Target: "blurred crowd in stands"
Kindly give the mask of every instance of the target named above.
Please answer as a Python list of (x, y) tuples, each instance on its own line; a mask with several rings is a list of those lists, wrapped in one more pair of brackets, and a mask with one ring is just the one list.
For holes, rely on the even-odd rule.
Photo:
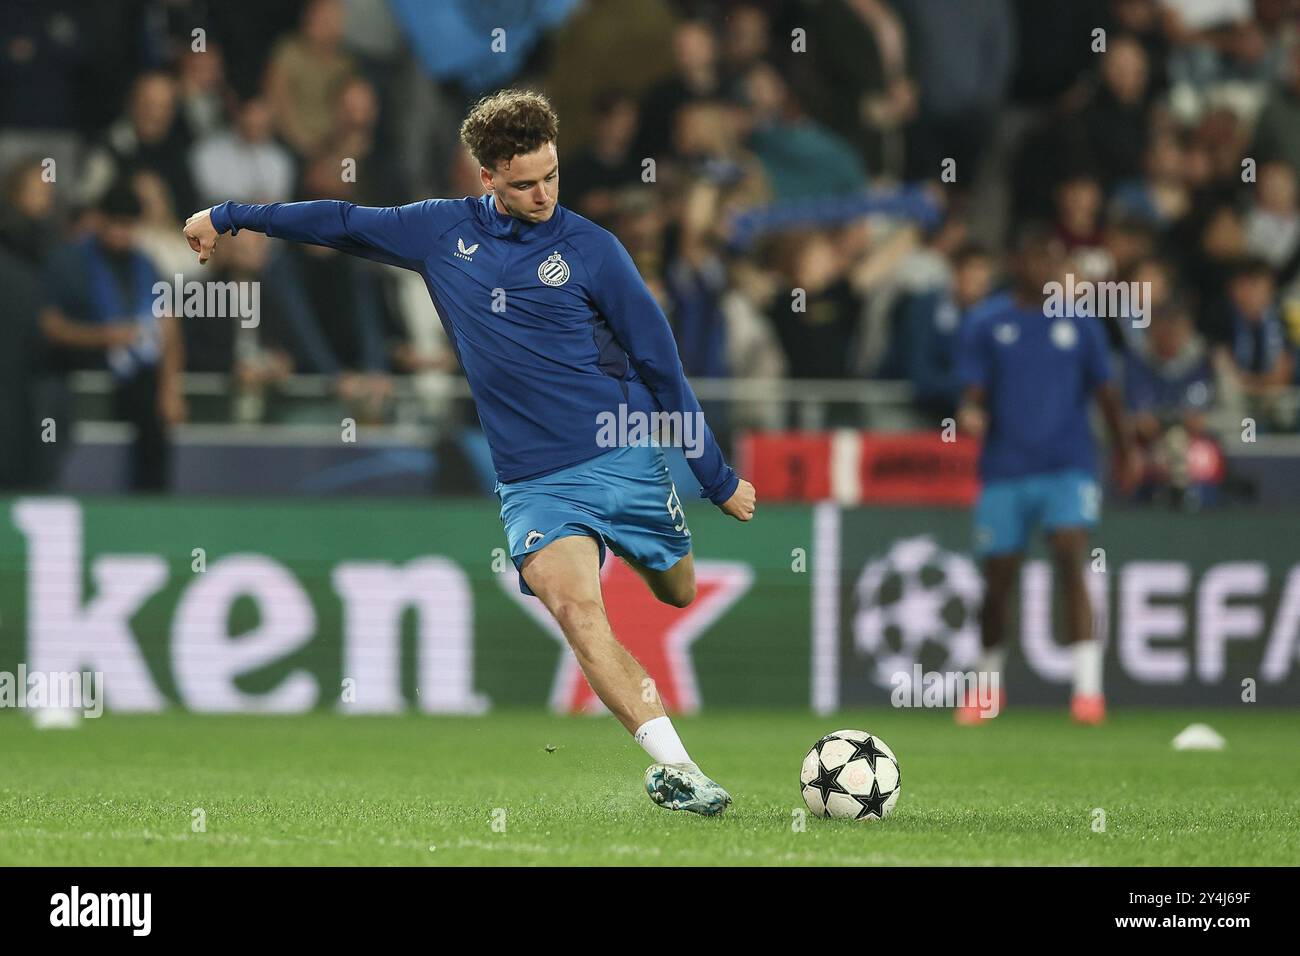
[[(968, 311), (1005, 282), (1008, 238), (1023, 223), (1048, 222), (1080, 279), (1151, 283), (1149, 322), (1109, 317), (1115, 368), (1151, 467), (1147, 493), (1194, 484), (1221, 469), (1215, 444), (1253, 414), (1260, 432), (1294, 432), (1300, 316), (1300, 8), (1290, 0), (556, 0), (536, 4), (485, 0), (0, 0), (0, 287), (5, 289), (0, 434), (23, 444), (36, 422), (70, 415), (69, 371), (109, 369), (114, 414), (137, 425), (136, 487), (165, 487), (169, 428), (188, 416), (182, 372), (231, 373), (235, 397), (268, 394), (293, 373), (328, 375), (334, 395), (365, 421), (385, 420), (397, 378), (456, 367), (419, 277), (326, 250), (240, 233), (200, 270), (179, 229), (187, 215), (216, 203), (337, 199), (371, 206), (481, 193), (478, 168), (456, 140), (459, 121), (476, 97), (508, 84), (546, 91), (560, 114), (561, 203), (611, 229), (627, 247), (670, 320), (691, 377), (900, 380), (912, 383), (915, 407), (934, 428), (954, 410), (953, 346)], [(154, 281), (258, 281), (260, 322), (154, 316)], [(48, 455), (6, 456), (4, 484), (37, 486), (50, 480)], [(730, 427), (789, 425), (779, 408), (728, 406)], [(868, 201), (899, 189), (911, 199), (892, 207)], [(247, 418), (264, 414), (265, 403), (231, 402)]]

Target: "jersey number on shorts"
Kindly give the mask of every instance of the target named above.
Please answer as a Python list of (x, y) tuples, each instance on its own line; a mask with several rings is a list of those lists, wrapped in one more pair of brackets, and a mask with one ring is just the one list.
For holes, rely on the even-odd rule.
[(1087, 521), (1094, 522), (1098, 520), (1100, 509), (1100, 488), (1096, 482), (1089, 481), (1084, 483), (1080, 486), (1080, 504), (1082, 516)]
[(667, 508), (670, 519), (674, 521), (674, 529), (689, 537), (690, 533), (686, 526), (684, 511), (674, 484), (670, 484), (670, 493), (667, 499)]

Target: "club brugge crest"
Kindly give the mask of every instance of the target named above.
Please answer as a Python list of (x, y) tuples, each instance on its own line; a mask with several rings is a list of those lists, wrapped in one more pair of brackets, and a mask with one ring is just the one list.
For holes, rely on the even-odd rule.
[(570, 278), (570, 266), (561, 258), (561, 254), (557, 251), (547, 258), (538, 268), (538, 277), (544, 283), (550, 286), (561, 286)]

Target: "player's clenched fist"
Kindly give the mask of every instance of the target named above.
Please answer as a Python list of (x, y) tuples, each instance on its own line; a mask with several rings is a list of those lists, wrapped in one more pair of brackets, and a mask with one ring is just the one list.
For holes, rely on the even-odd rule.
[(216, 244), (218, 234), (210, 219), (211, 208), (190, 216), (185, 224), (184, 233), (191, 248), (199, 254), (199, 264), (205, 264), (211, 256)]
[(736, 490), (730, 498), (720, 506), (725, 513), (741, 521), (751, 520), (755, 512), (755, 502), (756, 498), (754, 486), (744, 479), (740, 479)]

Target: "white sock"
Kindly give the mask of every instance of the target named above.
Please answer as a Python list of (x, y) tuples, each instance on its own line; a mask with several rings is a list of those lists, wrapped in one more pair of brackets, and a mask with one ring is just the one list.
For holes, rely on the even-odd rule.
[(1098, 695), (1102, 693), (1102, 670), (1103, 660), (1101, 642), (1095, 638), (1073, 643), (1072, 650), (1074, 666), (1074, 694), (1079, 695)]
[(1004, 660), (1004, 652), (1001, 647), (981, 648), (977, 666), (977, 671), (991, 674), (996, 673), (1000, 683)]
[(651, 757), (657, 763), (694, 765), (669, 718), (665, 715), (651, 719), (640, 726), (634, 734), (635, 740)]

